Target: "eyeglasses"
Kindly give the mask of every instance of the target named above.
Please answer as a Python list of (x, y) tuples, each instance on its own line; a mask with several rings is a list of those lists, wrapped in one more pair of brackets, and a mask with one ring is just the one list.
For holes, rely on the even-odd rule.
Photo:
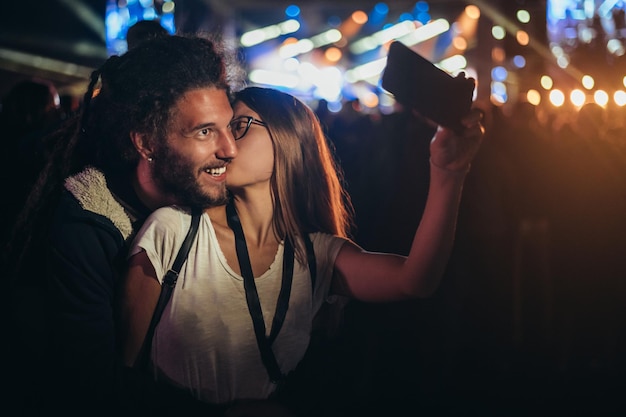
[(232, 120), (229, 125), (235, 140), (238, 140), (244, 137), (247, 133), (251, 125), (254, 124), (266, 127), (267, 125), (266, 123), (251, 116), (242, 116)]

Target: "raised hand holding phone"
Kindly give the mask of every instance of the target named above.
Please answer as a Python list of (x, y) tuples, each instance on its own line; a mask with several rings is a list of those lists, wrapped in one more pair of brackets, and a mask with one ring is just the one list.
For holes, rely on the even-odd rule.
[(387, 60), (387, 64), (382, 77), (382, 84), (383, 88), (393, 94), (395, 99), (401, 104), (415, 111), (439, 125), (453, 130), (458, 133), (462, 132), (463, 128), (461, 121), (464, 116), (468, 114), (471, 108), (475, 82), (474, 78), (466, 78), (464, 73), (454, 77), (442, 70), (410, 48), (398, 41), (393, 41), (390, 46)]

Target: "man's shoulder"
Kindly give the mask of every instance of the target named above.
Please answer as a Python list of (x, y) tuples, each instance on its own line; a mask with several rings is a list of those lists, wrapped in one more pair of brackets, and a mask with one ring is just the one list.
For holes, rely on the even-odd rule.
[(150, 214), (149, 218), (162, 220), (166, 219), (187, 220), (191, 218), (191, 210), (187, 207), (175, 205), (171, 205), (167, 206), (164, 206), (157, 209)]
[(144, 223), (137, 236), (154, 236), (155, 234), (161, 236), (183, 236), (189, 228), (191, 224), (191, 213), (189, 209), (182, 207), (173, 205), (171, 206), (165, 206), (158, 209), (151, 213)]
[(130, 217), (124, 208), (117, 200), (111, 191), (102, 172), (92, 167), (88, 167), (82, 171), (65, 179), (65, 189), (60, 204), (59, 211), (64, 219), (71, 219), (75, 221), (86, 221), (90, 223), (94, 222), (102, 226), (112, 225), (122, 236), (125, 241), (133, 232), (133, 227)]

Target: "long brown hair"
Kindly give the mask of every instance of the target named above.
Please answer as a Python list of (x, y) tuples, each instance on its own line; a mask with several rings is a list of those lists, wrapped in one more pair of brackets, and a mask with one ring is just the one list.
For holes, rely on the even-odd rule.
[(306, 252), (299, 238), (306, 233), (322, 232), (349, 238), (350, 230), (353, 225), (353, 210), (350, 198), (343, 185), (343, 174), (340, 167), (335, 160), (329, 144), (317, 117), (311, 108), (294, 96), (272, 88), (249, 87), (235, 93), (234, 102), (241, 102), (257, 113), (266, 124), (271, 137), (274, 149), (274, 168), (271, 180), (271, 189), (274, 207), (274, 226), (279, 238), (287, 239), (294, 245), (298, 260), (302, 263), (306, 263)]

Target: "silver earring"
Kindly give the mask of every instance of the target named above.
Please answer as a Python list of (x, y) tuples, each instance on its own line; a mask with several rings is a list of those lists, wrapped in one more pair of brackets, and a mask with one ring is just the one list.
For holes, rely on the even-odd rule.
[(153, 162), (153, 158), (152, 157), (149, 157), (147, 158), (148, 162), (151, 162), (149, 163)]

